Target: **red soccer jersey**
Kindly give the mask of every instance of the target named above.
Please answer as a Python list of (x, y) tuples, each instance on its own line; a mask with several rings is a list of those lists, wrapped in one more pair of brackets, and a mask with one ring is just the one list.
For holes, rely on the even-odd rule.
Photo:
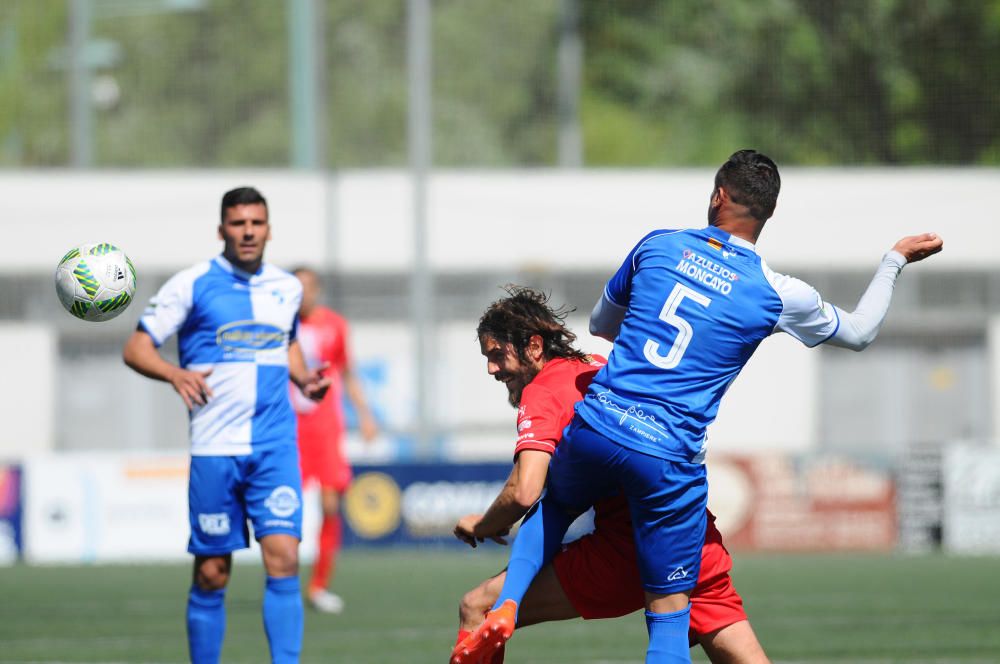
[(342, 405), (342, 384), (341, 375), (347, 364), (348, 352), (348, 324), (342, 316), (325, 307), (315, 307), (308, 317), (300, 319), (297, 338), (308, 368), (314, 368), (326, 363), (330, 365), (324, 374), (332, 378), (332, 385), (321, 402), (314, 402), (303, 396), (296, 386), (291, 386), (291, 398), (292, 404), (299, 417), (299, 436), (332, 435), (338, 436), (344, 427)]
[(575, 404), (583, 398), (590, 383), (596, 373), (606, 362), (605, 358), (593, 354), (589, 362), (573, 359), (556, 358), (547, 362), (536, 376), (523, 390), (517, 420), (518, 436), (514, 456), (525, 450), (536, 450), (553, 453), (561, 438), (564, 429), (573, 418)]

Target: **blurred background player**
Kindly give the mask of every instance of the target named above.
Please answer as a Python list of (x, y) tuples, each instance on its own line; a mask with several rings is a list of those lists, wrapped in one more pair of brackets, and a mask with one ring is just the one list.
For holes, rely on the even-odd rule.
[(941, 251), (943, 241), (933, 233), (903, 238), (885, 255), (854, 313), (827, 304), (809, 284), (772, 271), (756, 252), (755, 244), (776, 205), (781, 180), (773, 160), (753, 150), (736, 151), (716, 172), (705, 229), (654, 231), (641, 240), (608, 282), (591, 316), (590, 332), (615, 342), (608, 364), (596, 375), (553, 457), (548, 494), (525, 519), (512, 551), (508, 573), (495, 609), (476, 632), (503, 637), (511, 633), (517, 608), (531, 579), (556, 552), (573, 515), (620, 487), (627, 495), (636, 535), (639, 564), (646, 595), (647, 662), (688, 661), (689, 597), (697, 581), (706, 528), (707, 478), (704, 463), (707, 427), (714, 421), (723, 395), (764, 338), (782, 330), (810, 348), (825, 342), (860, 351), (874, 340), (886, 316), (896, 279), (905, 265)]
[[(219, 662), (226, 625), (224, 598), (232, 563), (232, 552), (249, 546), (248, 518), (261, 548), (266, 577), (262, 611), (272, 662), (298, 663), (303, 633), (302, 601), (298, 574), (298, 546), (301, 535), (301, 484), (295, 435), (295, 418), (287, 396), (289, 378), (308, 399), (322, 399), (331, 381), (306, 367), (295, 336), (302, 286), (291, 274), (263, 262), (264, 249), (271, 236), (266, 199), (254, 188), (244, 187), (228, 191), (222, 198), (219, 238), (225, 243), (222, 254), (178, 273), (164, 284), (140, 319), (138, 328), (126, 342), (123, 354), (126, 364), (143, 376), (171, 383), (190, 411), (191, 456), (189, 490), (190, 551), (195, 556), (193, 581), (188, 598), (187, 629), (191, 661), (197, 664)], [(176, 332), (180, 367), (162, 358), (157, 348)]]
[[(564, 324), (566, 313), (551, 309), (545, 294), (528, 288), (508, 287), (509, 296), (492, 303), (480, 319), (477, 332), (489, 374), (507, 386), (510, 404), (518, 409), (514, 466), (504, 488), (484, 515), (466, 515), (455, 527), (455, 535), (473, 547), (486, 538), (500, 539), (542, 495), (551, 456), (573, 414), (575, 404), (582, 399), (591, 380), (607, 360), (599, 356), (588, 356), (573, 347), (575, 336)], [(518, 611), (518, 627), (554, 620), (620, 617), (644, 608), (644, 601), (627, 503), (621, 493), (595, 504), (595, 531), (566, 545), (532, 582)], [(709, 514), (700, 577), (692, 594), (691, 643), (700, 643), (714, 664), (769, 664), (750, 624), (729, 574), (733, 563)], [(462, 664), (478, 660), (462, 643), (481, 622), (498, 597), (506, 574), (501, 572), (464, 595), (460, 608), (460, 628), (451, 663)], [(486, 660), (492, 664), (504, 661), (502, 647)]]
[(343, 397), (345, 393), (356, 411), (361, 437), (370, 444), (378, 433), (377, 424), (367, 404), (361, 384), (353, 369), (349, 349), (349, 327), (347, 321), (335, 311), (318, 304), (322, 292), (318, 275), (311, 269), (300, 267), (293, 271), (302, 285), (298, 340), (308, 368), (323, 372), (330, 379), (330, 389), (319, 403), (305, 397), (293, 386), (290, 392), (293, 406), (298, 416), (298, 438), (303, 487), (316, 482), (320, 487), (323, 518), (307, 594), (309, 602), (316, 610), (327, 613), (340, 613), (344, 607), (342, 598), (328, 590), (342, 539), (342, 525), (339, 510), (341, 497), (351, 482), (352, 472), (344, 451), (345, 419), (343, 409)]

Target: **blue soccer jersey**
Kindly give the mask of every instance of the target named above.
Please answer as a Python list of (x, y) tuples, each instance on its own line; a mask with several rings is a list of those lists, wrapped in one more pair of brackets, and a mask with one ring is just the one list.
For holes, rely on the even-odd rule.
[(761, 341), (774, 332), (785, 331), (810, 347), (831, 338), (840, 324), (834, 307), (824, 302), (815, 290), (802, 281), (772, 272), (757, 254), (753, 244), (711, 226), (701, 229), (651, 232), (634, 248), (605, 288), (604, 298), (626, 312), (606, 367), (597, 374), (577, 412), (595, 430), (626, 447), (673, 461), (703, 463), (707, 428), (715, 419), (721, 399)]
[(195, 407), (190, 414), (191, 453), (196, 456), (243, 455), (278, 444), (295, 445), (296, 423), (288, 398), (288, 345), (295, 337), (302, 292), (301, 284), (293, 275), (265, 263), (256, 274), (245, 273), (220, 255), (176, 274), (161, 288), (141, 317), (140, 324), (158, 346), (174, 333), (178, 334), (179, 365), (194, 372), (212, 369), (206, 380), (214, 395), (204, 405)]

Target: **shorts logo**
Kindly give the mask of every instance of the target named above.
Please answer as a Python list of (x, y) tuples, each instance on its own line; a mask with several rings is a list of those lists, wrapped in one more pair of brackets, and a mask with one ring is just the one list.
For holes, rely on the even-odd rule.
[(198, 521), (201, 531), (208, 535), (225, 535), (229, 534), (231, 530), (229, 516), (227, 513), (198, 513)]
[(518, 432), (521, 432), (532, 427), (532, 420), (528, 419), (521, 421), (518, 425)]
[(285, 485), (275, 488), (265, 502), (265, 506), (277, 517), (282, 518), (290, 516), (296, 512), (300, 506), (300, 501), (297, 492), (290, 486)]
[(668, 577), (668, 581), (675, 581), (683, 579), (688, 576), (688, 572), (682, 566), (678, 566)]

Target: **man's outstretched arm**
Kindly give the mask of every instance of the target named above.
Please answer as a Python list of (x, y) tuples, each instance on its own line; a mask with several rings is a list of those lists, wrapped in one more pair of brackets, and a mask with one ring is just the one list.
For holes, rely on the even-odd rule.
[(460, 520), (453, 531), (456, 536), (474, 548), (477, 543), (489, 538), (500, 543), (506, 543), (501, 539), (510, 529), (540, 498), (545, 485), (551, 455), (546, 452), (528, 449), (518, 453), (509, 477), (503, 489), (483, 515), (468, 515)]
[(840, 322), (837, 330), (827, 343), (857, 351), (863, 350), (874, 341), (888, 312), (896, 280), (902, 269), (908, 263), (917, 262), (943, 250), (943, 240), (933, 232), (901, 239), (883, 259), (873, 278), (854, 311), (849, 313), (835, 307)]

